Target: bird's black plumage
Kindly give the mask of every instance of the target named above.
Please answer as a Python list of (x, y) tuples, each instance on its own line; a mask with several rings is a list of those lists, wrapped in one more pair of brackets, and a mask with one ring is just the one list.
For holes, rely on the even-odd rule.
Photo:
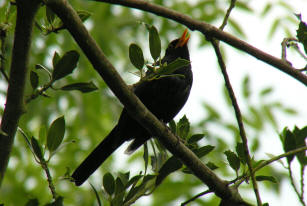
[[(169, 76), (149, 81), (145, 81), (139, 84), (134, 88), (134, 92), (143, 103), (157, 118), (166, 123), (173, 119), (185, 104), (189, 96), (193, 80), (191, 65), (187, 65), (173, 72), (176, 74), (182, 74), (177, 76)], [(77, 186), (81, 185), (114, 151), (127, 140), (133, 140), (127, 150), (128, 154), (134, 151), (146, 142), (152, 135), (128, 114), (127, 110), (124, 108), (119, 119), (118, 123), (108, 135), (81, 164), (74, 172), (72, 176)], [(179, 58), (190, 60), (187, 44), (189, 36), (186, 36), (187, 32), (185, 31), (180, 39), (175, 39), (169, 44), (161, 63), (167, 62), (168, 64)]]

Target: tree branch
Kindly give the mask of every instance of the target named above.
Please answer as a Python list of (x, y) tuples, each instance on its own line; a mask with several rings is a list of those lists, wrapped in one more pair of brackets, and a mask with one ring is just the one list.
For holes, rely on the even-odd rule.
[(23, 99), (24, 95), (25, 81), (27, 74), (28, 61), (31, 42), (31, 36), (35, 14), (39, 6), (39, 1), (35, 0), (16, 0), (17, 8), (17, 15), (14, 39), (14, 44), (12, 53), (12, 57), (10, 73), (10, 78), (8, 84), (7, 97), (4, 111), (1, 123), (0, 146), (0, 185), (4, 177), (5, 170), (6, 170), (11, 150), (13, 145), (14, 139), (15, 134), (17, 129), (19, 119), (22, 114), (24, 110), (24, 104)]
[(258, 187), (257, 183), (252, 166), (252, 164), (251, 157), (249, 153), (248, 142), (245, 131), (241, 113), (240, 109), (238, 104), (233, 90), (227, 73), (226, 66), (223, 60), (222, 55), (219, 48), (218, 43), (215, 39), (212, 39), (211, 42), (213, 46), (217, 56), (220, 67), (221, 70), (224, 78), (225, 84), (235, 112), (235, 114), (239, 128), (240, 136), (242, 140), (244, 148), (244, 151), (247, 162), (248, 167), (251, 177), (255, 194), (257, 201), (258, 206), (262, 206), (262, 204)]
[(303, 151), (306, 151), (307, 149), (307, 147), (302, 147), (295, 149), (274, 157), (268, 160), (262, 162), (257, 166), (254, 168), (254, 171), (257, 171), (270, 164), (285, 157), (291, 156)]
[(246, 42), (239, 39), (211, 25), (201, 21), (195, 20), (188, 16), (162, 6), (151, 3), (147, 1), (141, 0), (96, 0), (96, 1), (122, 5), (127, 7), (134, 8), (152, 13), (175, 21), (186, 26), (192, 30), (197, 30), (204, 34), (207, 37), (212, 37), (222, 41), (236, 48), (245, 52), (266, 63), (273, 66), (291, 76), (307, 86), (307, 76), (303, 74), (298, 70), (290, 65), (286, 62), (267, 53), (251, 45)]
[(66, 0), (47, 0), (46, 3), (59, 17), (64, 23), (66, 27), (92, 64), (94, 68), (100, 75), (108, 85), (117, 97), (123, 104), (127, 110), (131, 115), (135, 119), (154, 136), (158, 138), (168, 150), (181, 160), (186, 165), (190, 168), (193, 173), (221, 198), (226, 198), (233, 202), (243, 202), (238, 193), (232, 190), (227, 186), (227, 182), (220, 179), (207, 167), (197, 158), (197, 156), (178, 140), (165, 125), (158, 120), (142, 103), (128, 87), (119, 75), (112, 64), (111, 64), (98, 46), (94, 39), (90, 36), (77, 14)]
[(223, 30), (227, 24), (228, 20), (230, 16), (230, 14), (232, 10), (235, 6), (236, 0), (230, 0), (230, 4), (228, 9), (224, 17), (222, 24), (219, 28), (221, 30)]

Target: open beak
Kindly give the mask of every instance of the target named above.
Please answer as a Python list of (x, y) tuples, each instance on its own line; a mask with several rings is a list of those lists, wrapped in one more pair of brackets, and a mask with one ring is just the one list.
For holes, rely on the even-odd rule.
[(188, 29), (185, 29), (183, 33), (175, 47), (175, 48), (182, 47), (188, 43), (190, 36), (189, 32), (188, 34)]

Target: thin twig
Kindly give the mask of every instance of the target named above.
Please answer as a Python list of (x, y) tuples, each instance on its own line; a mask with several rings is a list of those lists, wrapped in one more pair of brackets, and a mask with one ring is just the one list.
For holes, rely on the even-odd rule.
[(292, 172), (291, 165), (292, 164), (289, 164), (288, 169), (289, 176), (290, 178), (290, 182), (292, 186), (292, 187), (294, 190), (299, 200), (302, 204), (303, 205), (305, 205), (304, 201), (302, 200), (299, 192), (295, 184)]
[(182, 203), (181, 202), (181, 206), (184, 206), (193, 201), (204, 195), (208, 194), (212, 192), (211, 190), (207, 190), (205, 191), (204, 191), (196, 195), (190, 199)]
[(53, 185), (52, 175), (51, 177), (50, 173), (47, 163), (44, 158), (41, 161), (40, 159), (40, 164), (45, 172), (46, 174), (49, 188), (52, 194), (53, 199), (56, 200), (57, 196), (57, 195), (54, 184)]
[(18, 127), (18, 131), (21, 133), (25, 140), (30, 150), (34, 157), (34, 159), (42, 168), (45, 172), (47, 177), (48, 185), (52, 194), (53, 199), (56, 200), (57, 195), (56, 192), (53, 182), (52, 177), (50, 174), (49, 168), (48, 167), (48, 163), (43, 156), (37, 156), (29, 139), (27, 134), (24, 132), (22, 128)]
[(222, 30), (223, 30), (227, 24), (230, 14), (232, 10), (235, 6), (236, 0), (231, 0), (230, 5), (224, 17), (222, 25), (218, 28)]
[(206, 36), (218, 39), (236, 48), (245, 52), (266, 63), (273, 66), (278, 69), (286, 73), (296, 79), (302, 83), (307, 86), (307, 76), (303, 74), (295, 68), (291, 66), (287, 63), (282, 60), (271, 55), (251, 45), (246, 42), (239, 39), (234, 36), (223, 31), (213, 26), (202, 21), (195, 20), (190, 17), (186, 15), (165, 7), (142, 0), (96, 0), (96, 1), (122, 5), (127, 7), (134, 8), (155, 14), (175, 21), (186, 26), (192, 30), (198, 30)]
[(25, 103), (27, 104), (31, 101), (35, 99), (39, 96), (43, 94), (44, 94), (44, 92), (52, 86), (53, 82), (54, 81), (51, 81), (49, 82), (41, 87), (41, 88), (35, 90), (33, 94), (32, 94), (26, 98)]
[(282, 52), (281, 59), (285, 61), (287, 61), (287, 47), (289, 47), (289, 42), (294, 41), (298, 41), (296, 40), (298, 39), (294, 38), (290, 37), (292, 38), (284, 38), (281, 44), (282, 48)]
[(307, 60), (307, 56), (301, 51), (297, 43), (296, 43), (292, 45), (293, 47), (299, 54), (303, 59)]
[(306, 206), (306, 203), (304, 201), (304, 185), (305, 187), (304, 180), (305, 166), (306, 165), (301, 165), (301, 182), (300, 180), (301, 185), (300, 183), (301, 189), (301, 193), (300, 198), (303, 205)]
[[(307, 147), (302, 147), (300, 148), (296, 148), (298, 149), (291, 150), (287, 152), (274, 157), (268, 160), (262, 162), (253, 169), (254, 171), (255, 172), (272, 163), (286, 157), (294, 155), (303, 151), (306, 151), (307, 149)], [(234, 183), (238, 186), (239, 185), (245, 180), (250, 177), (250, 174), (246, 174), (246, 175), (240, 177), (235, 179), (235, 180), (230, 181), (229, 184)], [(286, 169), (288, 169), (287, 167)]]
[(257, 171), (266, 166), (272, 163), (285, 157), (291, 156), (303, 151), (306, 151), (307, 149), (307, 147), (301, 147), (296, 149), (295, 149), (274, 157), (268, 160), (262, 162), (257, 166), (254, 168), (254, 171)]
[(288, 62), (287, 59), (287, 55), (286, 51), (288, 47), (292, 46), (298, 53), (300, 56), (306, 60), (307, 60), (307, 56), (301, 51), (297, 43), (298, 41), (298, 39), (293, 37), (289, 37), (291, 38), (284, 38), (281, 44), (282, 46), (282, 57), (281, 57), (284, 61)]
[(241, 138), (243, 143), (245, 155), (246, 156), (248, 168), (251, 175), (252, 182), (254, 190), (254, 191), (257, 201), (258, 206), (262, 206), (262, 204), (257, 184), (252, 166), (250, 154), (249, 155), (248, 143), (243, 123), (242, 118), (241, 112), (238, 104), (233, 90), (227, 73), (226, 66), (225, 64), (221, 53), (217, 42), (215, 41), (217, 40), (212, 39), (211, 42), (214, 48), (224, 79), (226, 87), (228, 91), (228, 93), (232, 102), (236, 117), (239, 128)]

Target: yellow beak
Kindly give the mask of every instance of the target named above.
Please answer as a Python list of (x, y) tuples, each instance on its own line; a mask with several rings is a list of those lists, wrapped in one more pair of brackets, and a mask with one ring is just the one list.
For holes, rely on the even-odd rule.
[(175, 48), (182, 47), (187, 44), (190, 38), (190, 34), (188, 33), (188, 29), (185, 29), (183, 33), (175, 47)]

